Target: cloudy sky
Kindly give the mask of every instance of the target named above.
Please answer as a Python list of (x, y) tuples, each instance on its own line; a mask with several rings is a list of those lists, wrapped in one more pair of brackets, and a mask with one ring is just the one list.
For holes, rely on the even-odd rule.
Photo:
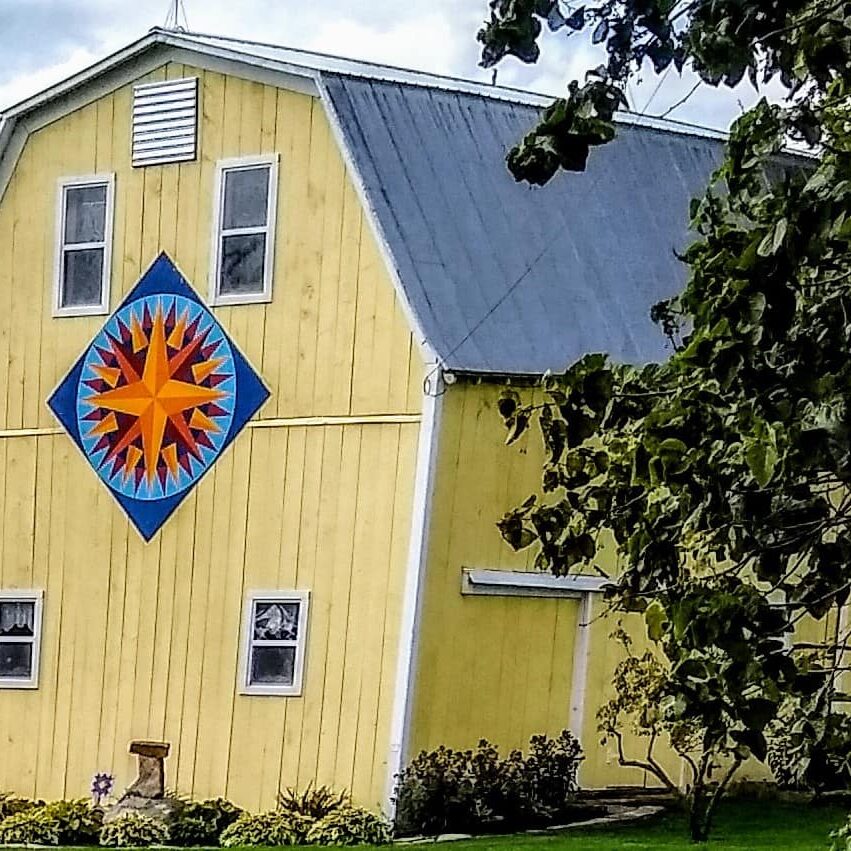
[[(475, 36), (488, 8), (485, 0), (229, 0), (184, 0), (191, 30), (230, 35), (480, 80), (489, 80), (490, 74), (477, 67), (478, 49)], [(0, 111), (83, 68), (143, 34), (150, 27), (164, 24), (169, 8), (169, 0), (0, 0)], [(509, 59), (499, 69), (499, 82), (547, 93), (561, 93), (567, 80), (581, 75), (598, 61), (588, 43), (558, 34), (548, 36), (541, 62), (531, 68)], [(699, 91), (669, 117), (722, 129), (756, 96), (745, 83), (735, 91)], [(690, 90), (692, 83), (671, 72), (662, 81), (650, 74), (630, 91), (633, 109), (651, 115), (661, 115)]]

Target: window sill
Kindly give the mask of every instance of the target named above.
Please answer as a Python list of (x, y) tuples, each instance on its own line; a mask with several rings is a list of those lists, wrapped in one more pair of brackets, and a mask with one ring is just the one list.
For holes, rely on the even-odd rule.
[(0, 691), (7, 690), (34, 690), (38, 689), (38, 683), (32, 680), (27, 680), (7, 678), (0, 678)]
[(267, 304), (272, 302), (272, 294), (263, 292), (265, 293), (249, 294), (234, 296), (214, 296), (210, 302), (210, 307), (227, 307), (248, 305), (255, 304)]
[(53, 318), (73, 318), (108, 315), (110, 311), (108, 306), (100, 305), (95, 306), (66, 308), (53, 308), (52, 315)]
[(302, 697), (303, 691), (294, 687), (256, 686), (244, 686), (240, 689), (239, 694), (245, 696), (291, 697)]

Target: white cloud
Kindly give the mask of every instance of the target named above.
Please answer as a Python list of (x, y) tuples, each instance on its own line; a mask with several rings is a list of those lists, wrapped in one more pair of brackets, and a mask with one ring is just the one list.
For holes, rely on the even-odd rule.
[(463, 68), (472, 66), (471, 70), (480, 80), (487, 77), (484, 71), (476, 74), (475, 62), (477, 58), (474, 41), (469, 46), (456, 37), (453, 26), (446, 16), (431, 12), (413, 20), (403, 21), (381, 29), (357, 21), (338, 18), (324, 23), (302, 46), (309, 49), (423, 71), (457, 73)]
[(0, 106), (11, 106), (71, 76), (96, 61), (101, 57), (85, 49), (77, 48), (64, 60), (25, 74), (17, 75), (4, 83), (0, 81)]

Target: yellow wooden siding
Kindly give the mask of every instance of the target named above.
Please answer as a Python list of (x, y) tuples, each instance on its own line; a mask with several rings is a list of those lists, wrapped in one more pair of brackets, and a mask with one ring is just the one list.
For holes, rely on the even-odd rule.
[(499, 391), (492, 386), (452, 385), (444, 395), (422, 609), (410, 753), (437, 746), (470, 747), (482, 736), (505, 750), (526, 744), (533, 733), (557, 733), (567, 726), (578, 606), (577, 600), (461, 596), (461, 567), (521, 570), (530, 568), (528, 553), (514, 554), (500, 539), (494, 523), (503, 513), (536, 489), (540, 474), (540, 453), (534, 440), (524, 440), (518, 451), (506, 450), (501, 423), (495, 407)]
[[(134, 779), (127, 743), (136, 738), (166, 739), (174, 746), (167, 764), (168, 785), (193, 796), (226, 794), (251, 809), (272, 806), (278, 788), (315, 781), (353, 790), (358, 801), (377, 808), (383, 796), (421, 406), (422, 362), (320, 102), (312, 97), (173, 63), (139, 81), (197, 75), (201, 84), (200, 158), (197, 162), (133, 170), (129, 164), (131, 87), (125, 87), (35, 133), (28, 141), (0, 209), (0, 587), (45, 589), (42, 667), (38, 691), (0, 691), (0, 789), (51, 797), (84, 795), (95, 770), (116, 771), (119, 787)], [(117, 174), (111, 308), (116, 306), (160, 251), (166, 249), (204, 299), (208, 295), (215, 165), (220, 158), (280, 153), (278, 228), (272, 303), (216, 309), (215, 313), (273, 392), (256, 419), (270, 427), (246, 429), (149, 545), (145, 545), (67, 436), (49, 432), (56, 425), (44, 401), (103, 322), (103, 317), (51, 318), (57, 180), (62, 177), (109, 172)], [(241, 614), (247, 590), (310, 589), (311, 602), (303, 697), (245, 697), (236, 693)]]
[[(496, 407), (501, 389), (496, 385), (460, 383), (450, 387), (444, 398), (427, 567), (423, 599), (417, 676), (409, 753), (442, 745), (465, 748), (485, 737), (505, 751), (526, 745), (531, 735), (542, 733), (555, 735), (569, 726), (579, 608), (578, 600), (461, 595), (461, 568), (533, 571), (532, 550), (515, 554), (502, 540), (495, 524), (502, 515), (539, 490), (543, 452), (540, 438), (534, 430), (512, 447), (505, 447), (506, 434)], [(622, 656), (619, 646), (608, 639), (617, 622), (600, 616), (603, 603), (598, 594), (590, 632), (590, 648), (581, 741), (586, 753), (580, 780), (588, 787), (649, 782), (642, 771), (618, 767), (615, 753), (600, 745), (595, 712), (610, 695), (613, 669)], [(639, 640), (643, 630), (640, 619), (627, 624)], [(615, 567), (614, 551), (605, 554), (603, 567)], [(674, 772), (678, 775), (678, 762), (667, 759)]]

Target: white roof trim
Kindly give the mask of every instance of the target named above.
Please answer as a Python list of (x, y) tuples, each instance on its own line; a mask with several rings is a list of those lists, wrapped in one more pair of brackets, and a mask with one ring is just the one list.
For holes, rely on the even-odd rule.
[(438, 364), (439, 358), (428, 340), (403, 284), (400, 272), (384, 230), (362, 175), (348, 145), (337, 113), (332, 100), (328, 94), (324, 83), (320, 78), (318, 85), (320, 95), (332, 132), (361, 203), (389, 275), (393, 284), (394, 290), (425, 364)]
[(559, 597), (578, 598), (587, 593), (600, 593), (611, 581), (602, 577), (585, 575), (570, 575), (562, 578), (551, 574), (513, 571), (464, 568), (462, 572), (462, 594), (471, 595)]
[(14, 105), (1, 114), (8, 120), (29, 112), (49, 101), (60, 97), (68, 92), (85, 84), (94, 78), (106, 72), (117, 65), (127, 61), (160, 41), (155, 33), (151, 32), (142, 38), (100, 61), (31, 97)]

